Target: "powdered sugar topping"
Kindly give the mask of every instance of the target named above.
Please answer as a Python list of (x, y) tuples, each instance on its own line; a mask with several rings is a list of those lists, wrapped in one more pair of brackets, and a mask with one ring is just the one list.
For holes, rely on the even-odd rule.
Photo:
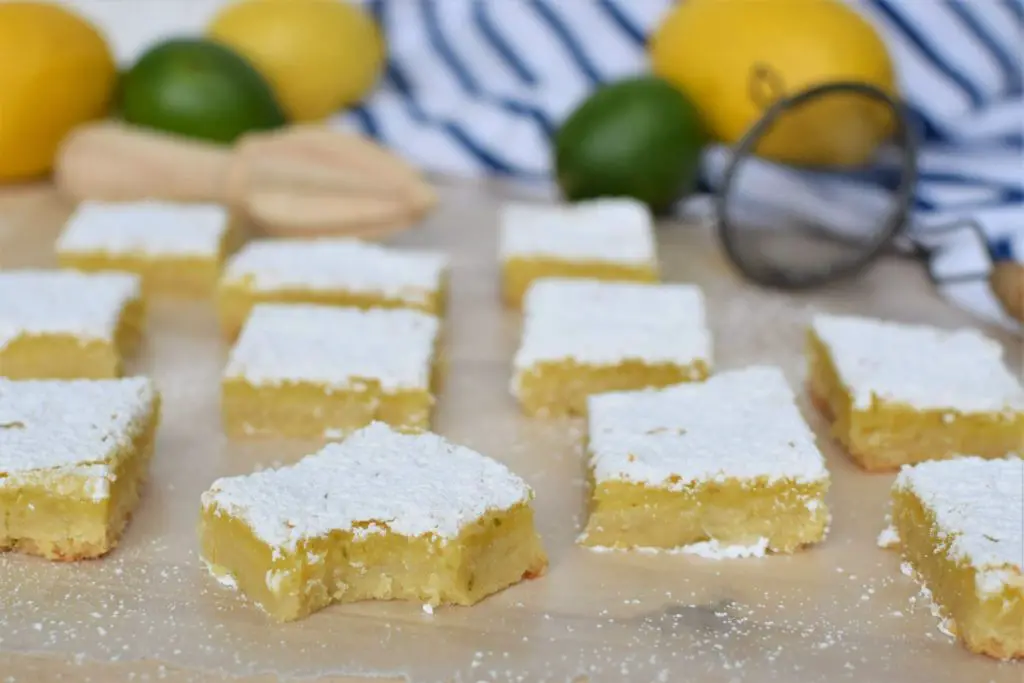
[(883, 401), (907, 404), (919, 409), (945, 409), (964, 413), (1024, 410), (1024, 388), (1003, 363), (1003, 349), (999, 343), (972, 329), (946, 330), (918, 325), (910, 325), (865, 318), (819, 315), (812, 322), (813, 331), (828, 347), (841, 381), (851, 391), (856, 408), (869, 408), (875, 398)]
[(229, 224), (227, 208), (213, 204), (188, 204), (153, 201), (125, 203), (111, 203), (90, 201), (81, 203), (71, 218), (57, 244), (59, 253), (101, 253), (119, 255), (140, 254), (146, 256), (192, 257), (215, 258), (219, 256)]
[(390, 532), (413, 537), (431, 533), (443, 539), (455, 539), (461, 530), (491, 510), (504, 510), (532, 499), (532, 490), (504, 465), (431, 433), (411, 435), (399, 433), (382, 423), (372, 423), (340, 443), (333, 444), (291, 466), (238, 477), (218, 479), (202, 497), (204, 508), (215, 507), (248, 523), (257, 537), (278, 550), (291, 551), (301, 539), (322, 536), (332, 531), (374, 527), (374, 533)]
[(569, 205), (551, 205), (516, 203), (507, 204), (501, 211), (499, 253), (504, 260), (513, 257), (547, 257), (571, 261), (592, 261), (638, 265), (655, 265), (656, 251), (652, 218), (646, 206), (635, 200), (618, 198), (589, 200)]
[(680, 284), (652, 284), (557, 278), (538, 280), (529, 288), (524, 301), (524, 326), (522, 343), (514, 359), (515, 369), (524, 370), (539, 362), (571, 360), (581, 364), (610, 365), (632, 359), (650, 363), (669, 363), (685, 366), (702, 360), (710, 367), (712, 354), (710, 331), (707, 327), (703, 294), (697, 286)]
[(716, 375), (702, 383), (684, 384), (656, 390), (608, 393), (591, 396), (588, 402), (589, 446), (595, 481), (620, 480), (675, 490), (691, 487), (697, 482), (762, 479), (772, 482), (785, 479), (800, 482), (823, 482), (829, 476), (813, 435), (796, 406), (794, 396), (781, 371), (773, 367), (757, 366)]
[(20, 336), (55, 335), (71, 335), (83, 341), (98, 340), (112, 342), (122, 313), (127, 304), (141, 297), (140, 279), (136, 275), (121, 273), (100, 273), (90, 274), (71, 271), (45, 270), (15, 270), (0, 272), (0, 350)]
[(969, 564), (976, 569), (978, 590), (983, 593), (999, 592), (1012, 575), (1021, 580), (1024, 561), (1024, 485), (1024, 460), (1013, 458), (990, 460), (977, 457), (967, 457), (944, 461), (931, 461), (903, 468), (895, 480), (894, 488), (912, 493), (935, 518), (939, 533), (950, 542), (948, 552), (951, 559)]
[(378, 382), (383, 390), (414, 389), (428, 390), (435, 344), (439, 331), (439, 319), (418, 311), (403, 309), (362, 309), (313, 305), (258, 304), (252, 311), (230, 356), (225, 378), (240, 378), (257, 385), (304, 381), (336, 388), (349, 388), (368, 381)]
[[(113, 380), (31, 381), (0, 380), (0, 477), (0, 485), (20, 474), (41, 470), (57, 475), (63, 467), (82, 476), (103, 479), (109, 472), (112, 457), (127, 445), (152, 413), (156, 399), (156, 391), (151, 380), (143, 377)], [(105, 497), (110, 491), (104, 482), (95, 486), (93, 497)]]
[(392, 249), (351, 239), (293, 240), (274, 239), (251, 241), (229, 260), (225, 273), (225, 283), (240, 283), (264, 291), (303, 289), (326, 291), (343, 291), (374, 294), (413, 304), (424, 305), (440, 290), (448, 261), (443, 255), (433, 252)]

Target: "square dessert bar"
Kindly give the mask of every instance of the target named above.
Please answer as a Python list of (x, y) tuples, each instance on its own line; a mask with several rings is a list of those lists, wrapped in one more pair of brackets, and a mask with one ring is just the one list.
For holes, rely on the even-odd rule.
[(27, 381), (0, 380), (0, 550), (13, 550), (57, 560), (73, 560), (100, 557), (116, 546), (140, 496), (140, 489), (146, 477), (159, 419), (159, 396), (151, 381), (142, 377), (116, 380)]
[(601, 280), (654, 281), (658, 280), (658, 267), (652, 217), (644, 204), (630, 199), (596, 199), (563, 206), (521, 204), (517, 203), (506, 205), (501, 212), (499, 254), (501, 263), (503, 296), (506, 304), (518, 308), (529, 286), (537, 279), (549, 277), (578, 277)]
[(832, 432), (862, 468), (874, 471), (897, 469), (901, 465), (966, 453), (987, 457), (1001, 457), (1015, 452), (1024, 456), (1024, 388), (1003, 363), (1001, 344), (969, 328), (951, 331), (864, 318), (822, 315), (812, 321), (808, 339), (809, 388), (816, 405), (833, 420)]
[(585, 413), (587, 395), (603, 392), (669, 385), (691, 380), (702, 380), (708, 375), (712, 362), (711, 336), (706, 324), (702, 291), (697, 286), (674, 284), (651, 284), (555, 278), (536, 281), (525, 297), (522, 342), (514, 360), (514, 372), (511, 389), (527, 414), (557, 416)]
[(590, 397), (588, 446), (592, 492), (589, 520), (580, 541), (587, 546), (672, 549), (705, 542), (726, 546), (754, 546), (785, 553), (824, 539), (830, 515), (823, 499), (831, 481), (814, 436), (797, 409), (793, 394), (780, 370), (772, 367), (753, 367), (719, 374), (702, 383), (679, 385), (657, 390), (601, 394)]
[(440, 323), (433, 315), (406, 309), (363, 309), (302, 304), (260, 304), (255, 307), (230, 355), (223, 381), (222, 413), (226, 431), (232, 436), (269, 435), (316, 438), (338, 436), (378, 420), (409, 430), (428, 428), (435, 399), (433, 390)]
[(203, 560), (222, 582), (236, 586), (274, 618), (283, 621), (301, 618), (334, 602), (401, 599), (419, 601), (432, 606), (443, 604), (471, 605), (489, 595), (545, 571), (548, 562), (533, 524), (532, 490), (502, 464), (434, 434), (403, 435), (380, 423), (375, 423), (291, 466), (218, 480), (203, 494), (200, 530)]
[(111, 273), (88, 274), (69, 271), (14, 270), (0, 272), (0, 376), (17, 379), (34, 378), (58, 379), (81, 378), (108, 378), (121, 376), (124, 357), (136, 349), (142, 333), (144, 310), (139, 277), (131, 274)]
[(121, 270), (140, 274), (145, 293), (192, 298), (208, 297), (214, 292), (225, 256), (234, 248), (235, 238), (226, 208), (210, 204), (180, 204), (152, 201), (130, 203), (84, 202), (74, 213), (57, 243), (57, 254), (61, 266), (87, 271)]
[(1003, 659), (1024, 657), (1024, 461), (1017, 459), (989, 459), (966, 457), (950, 460), (928, 462), (902, 468), (892, 488), (892, 516), (903, 554), (917, 577), (926, 585), (944, 618), (949, 620), (959, 639), (972, 651)]
[(229, 260), (219, 287), (219, 309), (224, 335), (234, 339), (254, 305), (261, 302), (310, 303), (357, 307), (410, 308), (438, 315), (442, 314), (447, 265), (444, 255), (432, 252), (392, 249), (354, 239), (335, 239), (295, 240), (270, 239), (250, 242)]

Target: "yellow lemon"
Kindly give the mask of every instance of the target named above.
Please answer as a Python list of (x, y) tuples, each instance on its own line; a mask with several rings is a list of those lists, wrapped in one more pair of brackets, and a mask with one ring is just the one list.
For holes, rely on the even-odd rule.
[(42, 175), (51, 170), (58, 146), (68, 132), (78, 124), (103, 116), (107, 111), (116, 81), (115, 63), (107, 44), (94, 27), (78, 16), (56, 5), (34, 2), (0, 2), (0, 181), (25, 179)]
[[(711, 135), (729, 144), (738, 140), (774, 100), (815, 85), (841, 80), (867, 82), (895, 95), (896, 87), (892, 62), (883, 41), (871, 25), (847, 5), (835, 0), (688, 0), (670, 11), (652, 36), (649, 47), (653, 71), (676, 85), (695, 102)], [(852, 165), (864, 162), (891, 132), (893, 121), (886, 105), (855, 95), (839, 94), (807, 104), (781, 118), (756, 149), (760, 155), (788, 163)]]
[(319, 120), (359, 100), (373, 87), (380, 72), (384, 57), (383, 40), (373, 19), (360, 8), (339, 0), (248, 0), (227, 7), (213, 20), (208, 30), (209, 37), (226, 44), (250, 60), (271, 84), (290, 119), (296, 121)]

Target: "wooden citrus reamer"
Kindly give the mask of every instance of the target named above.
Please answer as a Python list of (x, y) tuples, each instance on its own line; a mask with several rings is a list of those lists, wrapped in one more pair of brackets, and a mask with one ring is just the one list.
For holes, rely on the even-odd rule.
[(74, 200), (126, 201), (149, 199), (189, 202), (216, 202), (229, 206), (269, 234), (284, 236), (311, 236), (337, 234), (366, 237), (406, 229), (423, 217), (437, 202), (434, 191), (411, 166), (374, 143), (355, 134), (318, 126), (299, 126), (245, 136), (234, 146), (228, 147), (145, 130), (113, 122), (104, 122), (80, 127), (67, 138), (58, 155), (54, 176), (60, 190)]

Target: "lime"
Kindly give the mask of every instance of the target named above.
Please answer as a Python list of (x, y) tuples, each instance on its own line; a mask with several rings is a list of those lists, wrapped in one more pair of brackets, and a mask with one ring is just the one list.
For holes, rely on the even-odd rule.
[(269, 85), (250, 63), (229, 48), (214, 42), (198, 39), (174, 39), (162, 43), (147, 51), (124, 76), (120, 89), (120, 113), (127, 122), (172, 133), (229, 144), (247, 131), (272, 129), (286, 124), (285, 116)]
[(705, 135), (696, 109), (685, 96), (666, 81), (653, 77), (639, 77), (610, 84), (599, 88), (570, 115), (555, 135), (554, 160), (558, 183), (567, 199), (572, 201), (605, 196), (632, 197), (647, 204), (656, 213), (663, 212), (679, 199), (693, 190), (697, 177), (701, 150), (705, 143)]

